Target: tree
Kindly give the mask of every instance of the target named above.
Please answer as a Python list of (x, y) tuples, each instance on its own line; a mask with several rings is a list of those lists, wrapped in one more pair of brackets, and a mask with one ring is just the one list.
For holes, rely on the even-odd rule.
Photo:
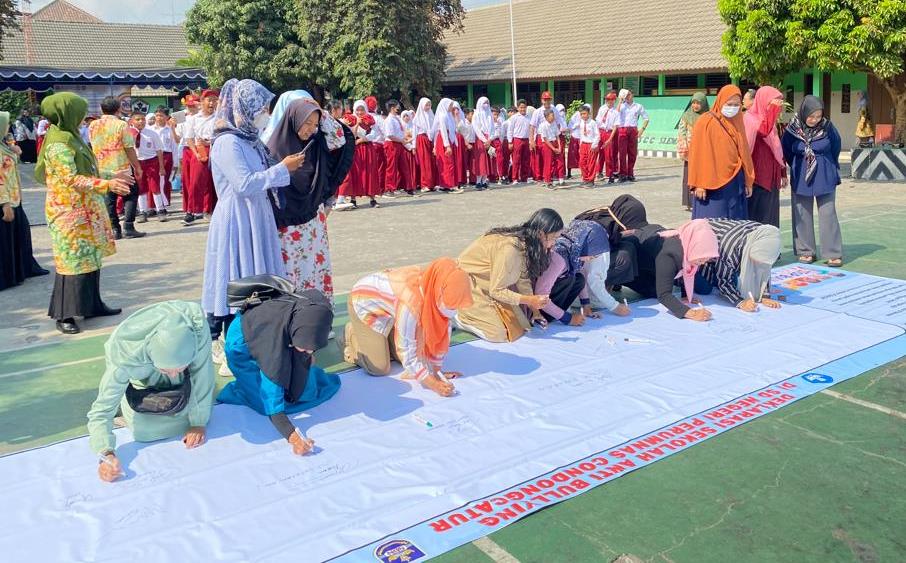
[[(17, 30), (21, 29), (19, 22), (21, 14), (17, 9), (15, 0), (0, 0), (0, 45), (6, 38), (7, 31), (13, 29)], [(0, 59), (2, 59), (2, 52), (0, 52)]]
[(896, 107), (895, 141), (906, 143), (906, 0), (718, 0), (718, 7), (722, 18), (729, 27), (723, 38), (723, 53), (728, 61), (731, 74), (769, 83), (779, 83), (785, 74), (807, 67), (816, 67), (823, 71), (845, 70), (864, 72), (875, 75), (885, 87)]
[(253, 78), (276, 92), (293, 89), (307, 82), (308, 77), (301, 63), (301, 49), (295, 30), (295, 20), (298, 16), (297, 0), (198, 0), (188, 13), (185, 26), (188, 42), (198, 48), (191, 58), (201, 62), (206, 72), (209, 84), (218, 86), (230, 78)]
[(446, 48), (442, 40), (445, 33), (461, 30), (464, 13), (460, 0), (401, 0), (394, 2), (383, 2), (379, 0), (299, 0), (301, 16), (297, 27), (300, 43), (310, 47), (303, 56), (316, 84), (332, 91), (339, 91), (360, 97), (371, 94), (384, 98), (399, 93), (405, 103), (410, 106), (412, 95), (436, 95), (440, 88), (446, 56)]

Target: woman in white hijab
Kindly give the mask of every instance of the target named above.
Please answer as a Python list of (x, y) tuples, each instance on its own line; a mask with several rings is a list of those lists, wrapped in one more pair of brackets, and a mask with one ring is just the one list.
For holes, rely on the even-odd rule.
[(475, 137), (471, 158), (471, 168), (475, 176), (475, 184), (476, 190), (484, 190), (489, 187), (488, 179), (491, 174), (492, 161), (488, 153), (492, 146), (492, 135), (496, 125), (491, 111), (489, 99), (485, 97), (480, 97), (477, 102), (471, 124)]
[(435, 133), (432, 133), (435, 116), (430, 99), (423, 97), (419, 101), (412, 123), (412, 132), (419, 177), (419, 184), (423, 192), (434, 191), (436, 184), (435, 158), (433, 154)]
[(434, 117), (431, 136), (434, 140), (434, 150), (437, 176), (436, 182), (442, 191), (450, 191), (457, 186), (454, 150), (458, 143), (456, 125), (452, 112), (454, 102), (448, 98), (443, 98), (438, 105)]

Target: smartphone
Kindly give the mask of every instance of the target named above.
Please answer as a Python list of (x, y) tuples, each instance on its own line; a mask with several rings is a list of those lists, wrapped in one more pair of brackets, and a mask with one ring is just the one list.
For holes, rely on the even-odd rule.
[(171, 116), (177, 124), (186, 122), (186, 110), (180, 110), (182, 111), (172, 112)]
[(311, 140), (302, 150), (295, 154), (298, 156), (303, 155), (312, 147), (314, 143)]

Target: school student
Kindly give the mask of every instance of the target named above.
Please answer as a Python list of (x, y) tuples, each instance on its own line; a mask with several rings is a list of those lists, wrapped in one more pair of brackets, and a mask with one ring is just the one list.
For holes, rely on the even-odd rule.
[(416, 152), (416, 141), (413, 129), (413, 121), (415, 117), (415, 111), (409, 110), (405, 110), (400, 114), (400, 118), (407, 141), (404, 144), (404, 156), (403, 160), (405, 169), (403, 189), (407, 195), (413, 196), (418, 189), (419, 183), (419, 175), (418, 162)]
[(591, 105), (585, 104), (578, 110), (572, 133), (573, 137), (571, 141), (576, 141), (578, 156), (577, 162), (581, 172), (583, 185), (590, 188), (594, 187), (597, 158), (599, 150), (600, 136), (596, 121), (591, 118)]
[(471, 157), (471, 152), (474, 141), (474, 133), (470, 124), (466, 118), (466, 114), (458, 102), (453, 102), (451, 114), (456, 125), (456, 131), (457, 143), (454, 149), (455, 171), (456, 175), (457, 187), (451, 190), (452, 193), (462, 193), (465, 185), (468, 181), (469, 163), (466, 156)]
[(341, 210), (358, 209), (356, 198), (366, 196), (370, 198), (370, 205), (375, 208), (380, 207), (375, 198), (378, 193), (376, 174), (376, 167), (373, 154), (375, 150), (369, 139), (370, 132), (376, 125), (374, 118), (368, 114), (366, 104), (361, 100), (357, 100), (354, 104), (354, 113), (344, 115), (344, 121), (351, 130), (355, 139), (355, 146), (352, 165), (345, 179), (338, 188), (338, 196), (336, 209)]
[(555, 210), (545, 208), (537, 211), (523, 224), (492, 229), (476, 240), (459, 255), (458, 264), (472, 279), (472, 305), (459, 311), (456, 316), (456, 326), (490, 342), (513, 342), (532, 327), (522, 305), (536, 311), (548, 304), (550, 296), (533, 294), (533, 284), (550, 266), (550, 251), (563, 229), (563, 220)]
[(185, 133), (185, 142), (192, 152), (194, 159), (189, 169), (191, 174), (189, 183), (192, 192), (189, 196), (190, 207), (183, 221), (184, 226), (192, 225), (194, 221), (205, 217), (210, 218), (216, 204), (217, 198), (209, 158), (215, 127), (215, 111), (217, 107), (220, 94), (219, 90), (207, 89), (201, 93), (201, 111), (188, 122)]
[(492, 138), (495, 134), (496, 128), (495, 120), (491, 110), (489, 101), (487, 97), (481, 97), (478, 101), (471, 122), (475, 141), (473, 145), (471, 157), (471, 170), (474, 177), (476, 190), (488, 190), (491, 173), (491, 161), (488, 152), (492, 147)]
[(500, 125), (501, 153), (503, 154), (498, 154), (498, 172), (500, 176), (500, 183), (504, 185), (510, 184), (513, 180), (512, 155), (511, 145), (509, 139), (509, 133), (512, 123), (512, 118), (519, 112), (514, 105), (508, 108), (501, 108), (501, 117), (502, 121)]
[[(618, 149), (619, 163), (619, 173), (621, 181), (635, 181), (634, 170), (638, 152), (638, 140), (647, 128), (649, 121), (648, 113), (642, 105), (634, 101), (634, 96), (631, 90), (623, 89), (620, 94), (616, 109), (619, 115)], [(641, 119), (641, 128), (638, 127)]]
[(501, 184), (503, 180), (501, 169), (503, 155), (502, 150), (503, 143), (501, 141), (503, 137), (502, 129), (503, 125), (503, 120), (500, 114), (504, 113), (500, 107), (492, 107), (491, 110), (492, 117), (491, 121), (492, 125), (490, 138), (491, 146), (488, 150), (489, 162), (489, 175), (488, 179), (490, 183), (496, 183)]
[(383, 189), (385, 197), (399, 190), (403, 189), (410, 183), (408, 165), (406, 159), (406, 152), (405, 144), (408, 140), (407, 136), (399, 117), (400, 103), (395, 100), (389, 100), (386, 104), (387, 115), (383, 121), (383, 130), (384, 142), (383, 147), (385, 163), (385, 179)]
[[(556, 160), (562, 152), (563, 148), (560, 137), (554, 108), (552, 109), (538, 110), (543, 112), (544, 120), (537, 128), (538, 137), (540, 140), (541, 162), (541, 167), (545, 189), (554, 189), (553, 178), (556, 168)], [(563, 186), (563, 179), (561, 178), (558, 183)]]
[(116, 438), (113, 431), (114, 418), (119, 409), (136, 442), (148, 442), (180, 436), (188, 449), (204, 444), (205, 429), (211, 414), (215, 384), (211, 351), (211, 339), (205, 314), (200, 305), (184, 301), (165, 301), (141, 309), (124, 320), (111, 335), (105, 345), (106, 368), (99, 385), (98, 394), (88, 413), (89, 446), (100, 458), (98, 473), (101, 480), (111, 482), (123, 476), (123, 468), (116, 454)]
[(453, 100), (444, 97), (438, 104), (432, 125), (431, 136), (434, 140), (434, 148), (436, 176), (436, 182), (440, 190), (450, 192), (457, 186), (456, 158), (455, 160), (454, 150), (459, 144), (453, 112)]
[(318, 290), (305, 290), (298, 293), (291, 293), (291, 286), (280, 284), (274, 297), (254, 305), (242, 307), (228, 331), (225, 344), (225, 356), (235, 379), (224, 387), (217, 397), (218, 402), (247, 406), (262, 415), (267, 416), (276, 430), (290, 444), (295, 455), (304, 455), (312, 451), (315, 442), (305, 437), (286, 415), (308, 410), (332, 398), (340, 388), (340, 378), (314, 365), (314, 352), (327, 346), (333, 318), (332, 306), (326, 297)]
[(570, 136), (568, 145), (567, 164), (566, 166), (567, 178), (571, 178), (571, 171), (575, 168), (579, 168), (579, 141), (581, 134), (578, 128), (580, 120), (580, 109), (575, 111), (569, 119), (567, 125)]
[(344, 356), (346, 361), (360, 366), (371, 375), (382, 376), (389, 374), (392, 360), (400, 361), (405, 370), (403, 377), (416, 380), (424, 386), (442, 396), (451, 396), (455, 389), (451, 381), (460, 373), (444, 371), (443, 364), (450, 344), (451, 320), (458, 310), (469, 307), (472, 303), (470, 278), (451, 258), (439, 258), (424, 268), (413, 266), (384, 271), (368, 275), (354, 285), (348, 301), (349, 322), (346, 326)]
[(619, 174), (618, 141), (617, 137), (618, 133), (620, 114), (615, 108), (616, 93), (610, 91), (605, 98), (605, 104), (600, 108), (596, 118), (596, 123), (600, 134), (598, 158), (596, 171), (598, 180), (603, 180), (606, 175), (610, 184), (614, 183)]
[(412, 131), (415, 142), (416, 154), (419, 170), (419, 184), (422, 192), (433, 191), (437, 185), (436, 178), (434, 147), (434, 136), (433, 130), (434, 116), (431, 100), (423, 97), (419, 101), (418, 106), (412, 124)]
[(527, 105), (525, 100), (520, 99), (517, 105), (518, 111), (510, 119), (507, 136), (509, 147), (512, 157), (512, 167), (511, 178), (514, 183), (526, 183), (531, 173), (530, 150), (529, 136), (530, 132), (530, 122), (526, 116)]
[(176, 125), (175, 120), (170, 117), (170, 110), (164, 106), (158, 106), (155, 113), (155, 123), (151, 128), (160, 136), (163, 147), (163, 167), (161, 171), (161, 183), (163, 195), (167, 201), (171, 201), (172, 189), (171, 178), (174, 166), (174, 157), (177, 147), (177, 140), (174, 131)]
[(138, 206), (139, 210), (138, 223), (146, 223), (149, 216), (159, 216), (161, 222), (167, 222), (167, 206), (169, 202), (163, 192), (161, 182), (161, 173), (164, 169), (163, 148), (163, 143), (159, 135), (151, 128), (146, 126), (146, 115), (134, 113), (130, 121), (137, 132), (135, 145), (137, 155), (143, 174), (138, 178), (139, 188)]

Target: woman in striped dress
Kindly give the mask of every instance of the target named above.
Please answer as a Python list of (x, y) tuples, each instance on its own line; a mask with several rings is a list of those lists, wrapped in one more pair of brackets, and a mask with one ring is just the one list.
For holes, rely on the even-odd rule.
[(716, 261), (705, 264), (697, 273), (695, 283), (695, 292), (702, 294), (709, 294), (715, 286), (721, 295), (739, 309), (748, 312), (756, 312), (760, 303), (770, 308), (780, 308), (780, 303), (769, 298), (769, 286), (772, 266), (779, 259), (781, 247), (780, 230), (776, 227), (746, 220), (708, 219), (709, 223), (718, 240), (719, 256)]

